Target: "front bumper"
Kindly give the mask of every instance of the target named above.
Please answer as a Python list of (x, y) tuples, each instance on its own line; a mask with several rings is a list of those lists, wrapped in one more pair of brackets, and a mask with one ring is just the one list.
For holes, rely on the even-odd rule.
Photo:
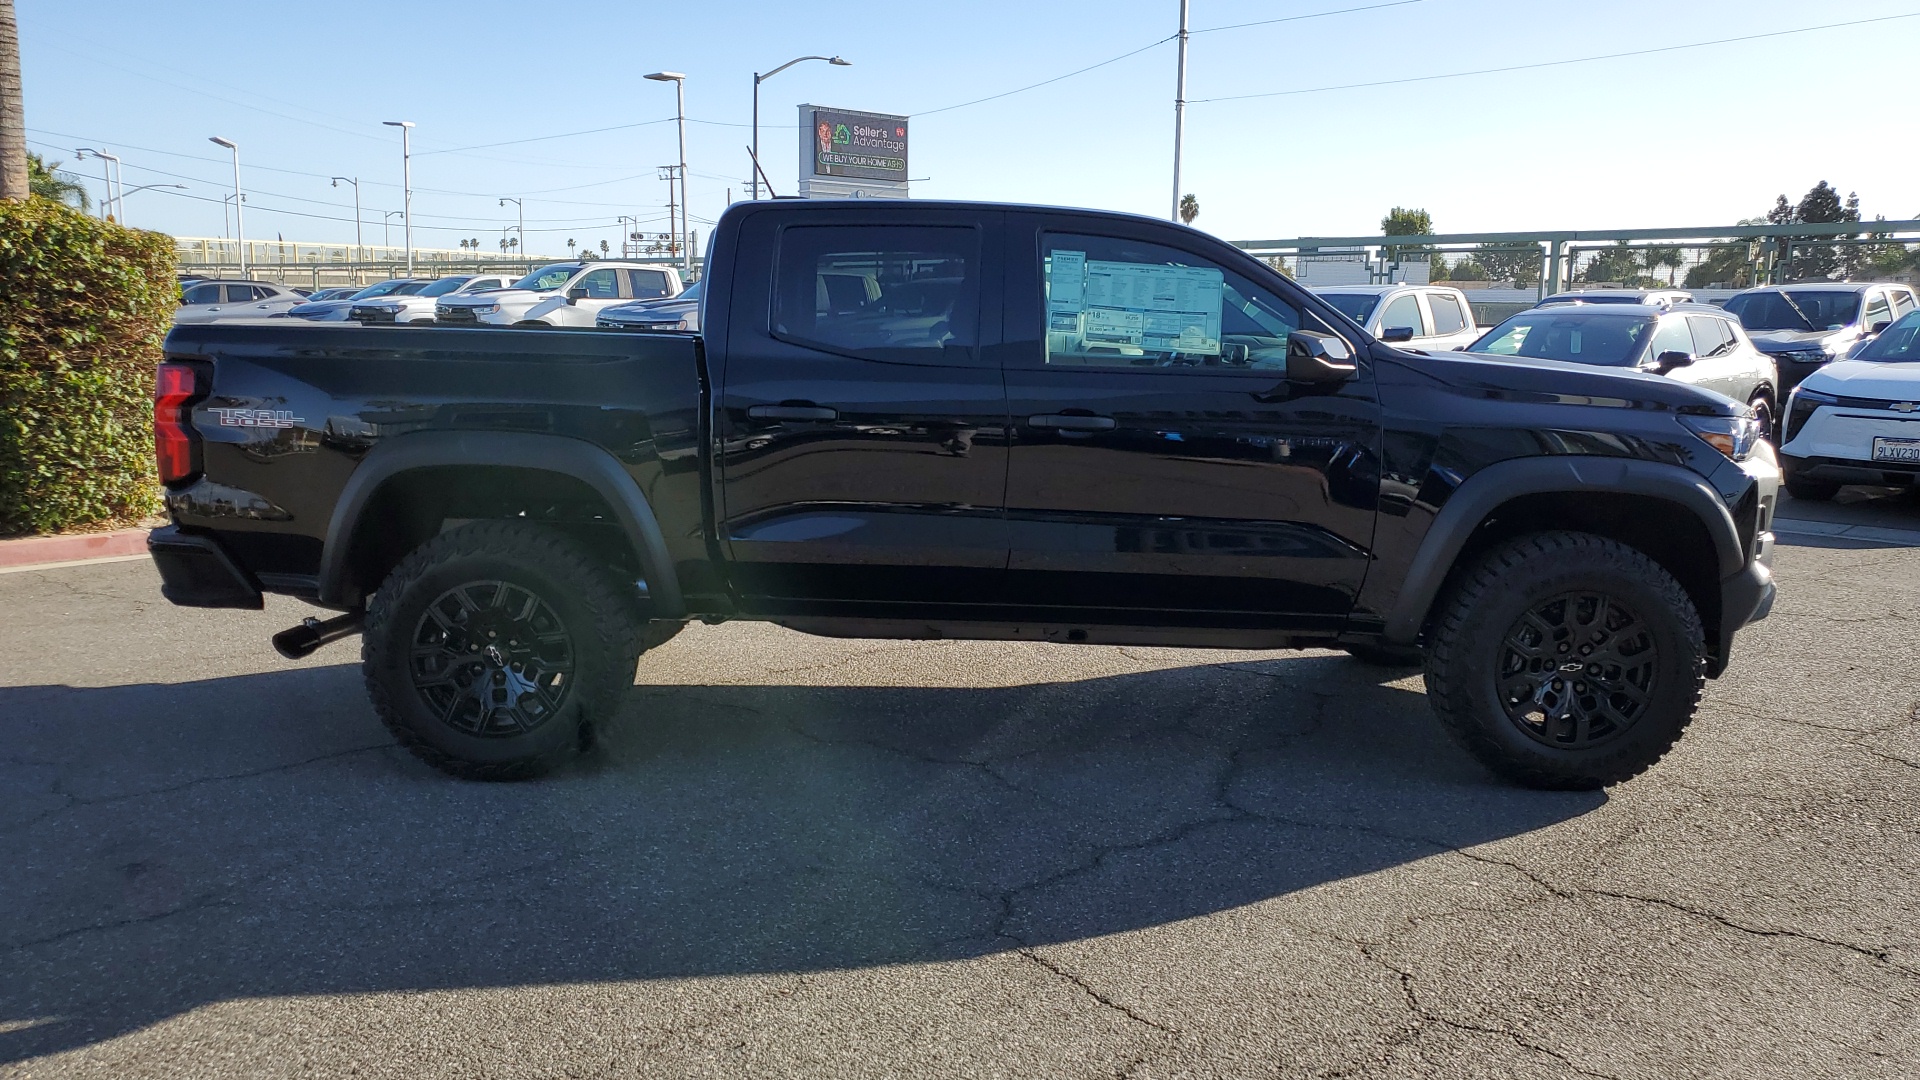
[(262, 592), (257, 582), (237, 565), (219, 543), (211, 538), (184, 533), (177, 526), (169, 525), (152, 530), (148, 538), (148, 549), (161, 576), (163, 597), (176, 605), (193, 607), (261, 609), (263, 605)]
[(1920, 465), (1885, 462), (1872, 462), (1830, 457), (1811, 457), (1803, 458), (1787, 455), (1785, 460), (1796, 479), (1867, 486), (1904, 487), (1920, 484)]
[[(1707, 663), (1707, 676), (1717, 678), (1728, 665), (1734, 634), (1740, 629), (1769, 615), (1777, 592), (1771, 569), (1776, 540), (1772, 527), (1780, 496), (1782, 473), (1773, 449), (1763, 442), (1747, 460), (1737, 465), (1729, 462), (1723, 468), (1737, 470), (1751, 481), (1751, 486), (1734, 508), (1735, 523), (1746, 559), (1740, 568), (1720, 581), (1719, 589), (1719, 614)], [(1729, 474), (1724, 477), (1729, 489), (1738, 478)]]

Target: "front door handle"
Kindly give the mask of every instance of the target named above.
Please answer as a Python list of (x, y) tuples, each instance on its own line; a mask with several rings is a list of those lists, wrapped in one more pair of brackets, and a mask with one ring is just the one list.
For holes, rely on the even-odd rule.
[(755, 419), (789, 421), (831, 421), (837, 419), (839, 415), (836, 409), (807, 404), (784, 404), (780, 405), (761, 405), (753, 406), (748, 409), (748, 417)]
[(1034, 415), (1029, 417), (1028, 426), (1035, 428), (1085, 432), (1113, 430), (1116, 426), (1116, 421), (1111, 417), (1062, 413)]

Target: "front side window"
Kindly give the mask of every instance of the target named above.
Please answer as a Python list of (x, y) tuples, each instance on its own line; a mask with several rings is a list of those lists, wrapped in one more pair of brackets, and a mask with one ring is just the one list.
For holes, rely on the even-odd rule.
[(1852, 359), (1886, 362), (1905, 362), (1920, 363), (1920, 312), (1909, 312), (1866, 346)]
[(647, 269), (631, 269), (627, 271), (631, 287), (631, 297), (638, 299), (648, 299), (661, 298), (668, 295), (668, 283), (667, 276), (663, 271)]
[(911, 361), (934, 359), (947, 350), (970, 351), (976, 343), (979, 238), (976, 230), (963, 227), (794, 226), (780, 233), (771, 318), (773, 335), (789, 342), (860, 359)]
[(1695, 344), (1693, 334), (1685, 319), (1671, 317), (1662, 320), (1645, 354), (1650, 358), (1656, 358), (1667, 352), (1677, 352), (1695, 356)]
[(1461, 309), (1458, 298), (1449, 293), (1428, 293), (1427, 297), (1433, 321), (1433, 333), (1437, 335), (1453, 334), (1464, 329), (1467, 324)]
[(183, 304), (196, 305), (219, 303), (221, 286), (217, 284), (201, 284), (186, 291), (182, 299)]
[(547, 292), (557, 290), (582, 268), (579, 264), (557, 264), (536, 270), (515, 282), (512, 288), (543, 292)]
[(1378, 304), (1378, 296), (1364, 293), (1322, 293), (1321, 298), (1345, 316), (1364, 327), (1369, 316)]
[(1656, 320), (1642, 315), (1591, 314), (1561, 307), (1547, 307), (1523, 312), (1507, 319), (1467, 351), (1523, 359), (1547, 359), (1603, 366), (1628, 366), (1633, 363), (1646, 339), (1653, 334)]
[(1042, 247), (1046, 362), (1053, 365), (1149, 367), (1211, 366), (1284, 369), (1288, 336), (1303, 324), (1298, 308), (1201, 256), (1150, 242), (1067, 234), (1047, 234)]
[(613, 268), (601, 268), (589, 272), (576, 281), (569, 289), (570, 294), (583, 292), (587, 299), (619, 299), (619, 284), (616, 276), (618, 271)]
[(1405, 293), (1390, 301), (1381, 318), (1380, 325), (1383, 333), (1398, 328), (1410, 328), (1414, 336), (1423, 336), (1423, 321), (1420, 314), (1417, 296), (1413, 293)]

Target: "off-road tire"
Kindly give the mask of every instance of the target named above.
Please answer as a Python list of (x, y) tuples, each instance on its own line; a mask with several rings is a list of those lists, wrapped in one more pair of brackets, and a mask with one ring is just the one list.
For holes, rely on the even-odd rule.
[(1757, 392), (1748, 403), (1760, 425), (1760, 438), (1776, 445), (1779, 433), (1777, 426), (1777, 413), (1770, 395), (1765, 392)]
[(1385, 668), (1417, 668), (1423, 664), (1423, 654), (1417, 646), (1399, 646), (1379, 644), (1345, 644), (1340, 647), (1355, 659), (1367, 665)]
[[(1432, 708), (1450, 736), (1493, 773), (1520, 786), (1560, 790), (1589, 790), (1625, 781), (1652, 766), (1673, 746), (1693, 717), (1704, 682), (1705, 650), (1702, 622), (1691, 599), (1672, 575), (1642, 552), (1616, 541), (1579, 532), (1549, 532), (1524, 536), (1494, 547), (1458, 576), (1438, 606), (1427, 640), (1425, 680)], [(1597, 595), (1638, 618), (1652, 647), (1650, 684), (1635, 719), (1606, 738), (1581, 747), (1550, 745), (1510, 716), (1500, 694), (1503, 660), (1512, 655), (1508, 637), (1520, 627), (1522, 618), (1561, 597)]]
[[(414, 550), (391, 572), (368, 604), (362, 647), (363, 675), (376, 712), (397, 740), (419, 758), (448, 773), (469, 780), (512, 780), (538, 775), (591, 742), (591, 726), (613, 717), (631, 689), (643, 641), (661, 637), (672, 624), (647, 624), (618, 581), (587, 549), (558, 531), (524, 520), (481, 521), (443, 533)], [(571, 667), (559, 705), (530, 729), (516, 734), (478, 734), (457, 729), (433, 712), (413, 680), (414, 639), (430, 606), (453, 590), (486, 582), (503, 582), (534, 595), (559, 619), (571, 649)]]

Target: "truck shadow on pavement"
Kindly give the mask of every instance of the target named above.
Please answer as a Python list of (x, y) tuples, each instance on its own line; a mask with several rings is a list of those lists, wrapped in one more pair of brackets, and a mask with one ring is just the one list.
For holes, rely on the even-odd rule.
[(1603, 804), (1604, 795), (1530, 792), (1499, 785), (1443, 739), (1416, 687), (1339, 656), (1235, 662), (1236, 654), (1191, 653), (1188, 666), (1002, 688), (783, 685), (641, 686), (597, 753), (557, 775), (527, 784), (489, 785), (451, 781), (395, 750), (369, 712), (353, 665), (307, 668), (173, 685), (0, 687), (4, 930), (0, 1062), (83, 1047), (225, 999), (790, 972), (954, 960), (1148, 928), (1321, 887), (1575, 818)]

